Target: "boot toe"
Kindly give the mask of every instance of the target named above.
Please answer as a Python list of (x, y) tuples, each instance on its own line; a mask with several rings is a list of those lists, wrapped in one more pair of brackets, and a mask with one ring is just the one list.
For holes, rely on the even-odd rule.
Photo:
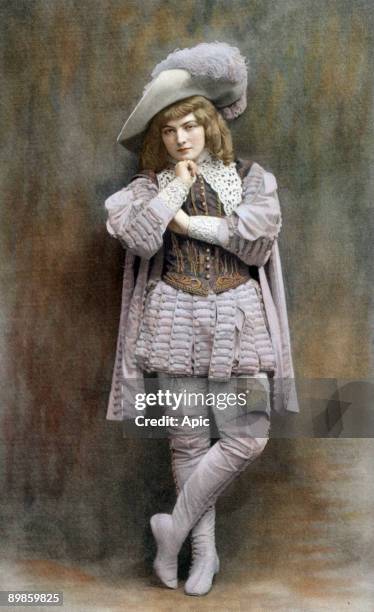
[(157, 514), (151, 517), (150, 523), (152, 532), (154, 536), (157, 546), (157, 554), (153, 566), (155, 573), (164, 586), (172, 589), (176, 589), (178, 585), (177, 577), (178, 561), (178, 552), (175, 548), (173, 540), (173, 523), (171, 515), (165, 514)]
[(191, 569), (190, 575), (185, 584), (184, 590), (187, 595), (198, 596), (202, 596), (207, 594), (211, 590), (214, 577), (219, 570), (219, 559), (217, 555), (212, 558), (201, 558), (197, 563), (196, 561)]

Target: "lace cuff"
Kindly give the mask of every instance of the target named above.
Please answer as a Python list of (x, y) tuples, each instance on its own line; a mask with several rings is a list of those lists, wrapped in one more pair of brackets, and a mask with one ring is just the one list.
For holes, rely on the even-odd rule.
[(190, 189), (178, 176), (159, 192), (159, 194), (163, 199), (167, 207), (176, 213), (181, 207), (186, 199)]
[(213, 244), (220, 244), (220, 241), (218, 237), (218, 229), (222, 221), (221, 217), (205, 216), (191, 216), (188, 229), (188, 235), (193, 238), (207, 242)]

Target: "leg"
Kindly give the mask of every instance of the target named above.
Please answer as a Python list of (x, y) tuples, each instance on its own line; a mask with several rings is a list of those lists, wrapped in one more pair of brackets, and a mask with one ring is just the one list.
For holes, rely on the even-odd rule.
[[(178, 495), (188, 479), (202, 458), (210, 450), (210, 428), (205, 425), (194, 430), (187, 426), (176, 425), (169, 428), (172, 469), (177, 493)], [(213, 567), (213, 575), (219, 571), (219, 560), (216, 552), (215, 541), (215, 509), (212, 504), (206, 511), (191, 531), (192, 561), (186, 588), (192, 587), (196, 577), (200, 575), (202, 566), (209, 565)], [(207, 380), (202, 378), (175, 378), (159, 375), (159, 386), (174, 393), (179, 393), (185, 390), (189, 393), (200, 393), (205, 398), (207, 391)], [(166, 415), (177, 416), (180, 424), (184, 416), (195, 417), (208, 417), (208, 412), (197, 399), (179, 407), (175, 412), (167, 408)], [(175, 571), (174, 562), (167, 570), (164, 563), (159, 564), (159, 560), (156, 556), (155, 565), (155, 570), (163, 582), (171, 588), (176, 588)]]
[[(151, 525), (158, 547), (155, 568), (157, 574), (167, 585), (176, 584), (177, 562), (177, 556), (185, 538), (207, 509), (236, 477), (253, 461), (261, 454), (267, 442), (267, 437), (254, 438), (247, 436), (243, 438), (232, 438), (225, 436), (216, 443), (202, 458), (193, 472), (185, 483), (182, 490), (178, 496), (175, 506), (171, 515), (165, 514), (154, 515), (151, 520)], [(205, 593), (207, 578), (203, 577), (201, 581), (203, 585), (195, 584), (196, 595)], [(265, 432), (268, 427), (269, 421), (267, 415), (260, 415), (259, 419), (263, 421)], [(167, 581), (162, 576), (167, 576)]]
[[(247, 409), (241, 410), (237, 405), (233, 410), (229, 407), (223, 412), (215, 409), (215, 419), (221, 437), (226, 438), (226, 445), (231, 439), (231, 454), (239, 451), (239, 444), (242, 448), (241, 453), (247, 453), (253, 443), (247, 439), (258, 438), (257, 443), (262, 450), (267, 442), (268, 428), (268, 420), (260, 414), (248, 413)], [(238, 380), (232, 379), (228, 385), (212, 384), (210, 388), (215, 387), (216, 397), (221, 397), (217, 394), (224, 389), (224, 396), (233, 391), (237, 394), (243, 390), (242, 382), (245, 388), (250, 392), (250, 407), (270, 412), (269, 397), (269, 388), (266, 373), (257, 377), (240, 381), (242, 388), (236, 388)], [(202, 555), (194, 565), (194, 569), (185, 585), (185, 593), (191, 595), (203, 595), (209, 592), (215, 574), (219, 568), (219, 564), (211, 557)], [(207, 511), (193, 529), (192, 534), (208, 514)]]
[[(192, 562), (185, 586), (185, 593), (192, 595), (199, 595), (203, 589), (206, 593), (210, 589), (213, 577), (219, 570), (219, 560), (216, 549), (215, 540), (215, 507), (212, 503), (207, 509), (192, 529), (191, 533), (192, 555)], [(210, 437), (198, 435), (183, 435), (177, 436), (172, 436), (170, 442), (174, 480), (176, 485), (177, 495), (181, 492), (185, 483), (191, 475), (202, 458), (210, 450)]]

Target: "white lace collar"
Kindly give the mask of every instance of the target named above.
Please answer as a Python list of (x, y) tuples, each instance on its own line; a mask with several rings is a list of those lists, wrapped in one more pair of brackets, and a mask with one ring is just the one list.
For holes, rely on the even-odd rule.
[[(199, 169), (204, 179), (212, 188), (217, 193), (222, 204), (226, 215), (230, 215), (242, 201), (242, 182), (237, 172), (235, 163), (233, 162), (226, 166), (221, 160), (211, 155), (209, 151), (204, 151), (198, 161)], [(158, 183), (161, 190), (164, 188), (175, 178), (175, 172), (173, 168), (168, 168), (157, 174)], [(175, 164), (174, 160), (169, 161)]]

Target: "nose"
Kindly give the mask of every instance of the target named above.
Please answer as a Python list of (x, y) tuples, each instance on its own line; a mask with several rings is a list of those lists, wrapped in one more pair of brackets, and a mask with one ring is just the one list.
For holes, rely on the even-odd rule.
[(181, 129), (178, 129), (177, 132), (177, 146), (179, 147), (185, 144), (186, 142), (186, 134), (185, 130)]

